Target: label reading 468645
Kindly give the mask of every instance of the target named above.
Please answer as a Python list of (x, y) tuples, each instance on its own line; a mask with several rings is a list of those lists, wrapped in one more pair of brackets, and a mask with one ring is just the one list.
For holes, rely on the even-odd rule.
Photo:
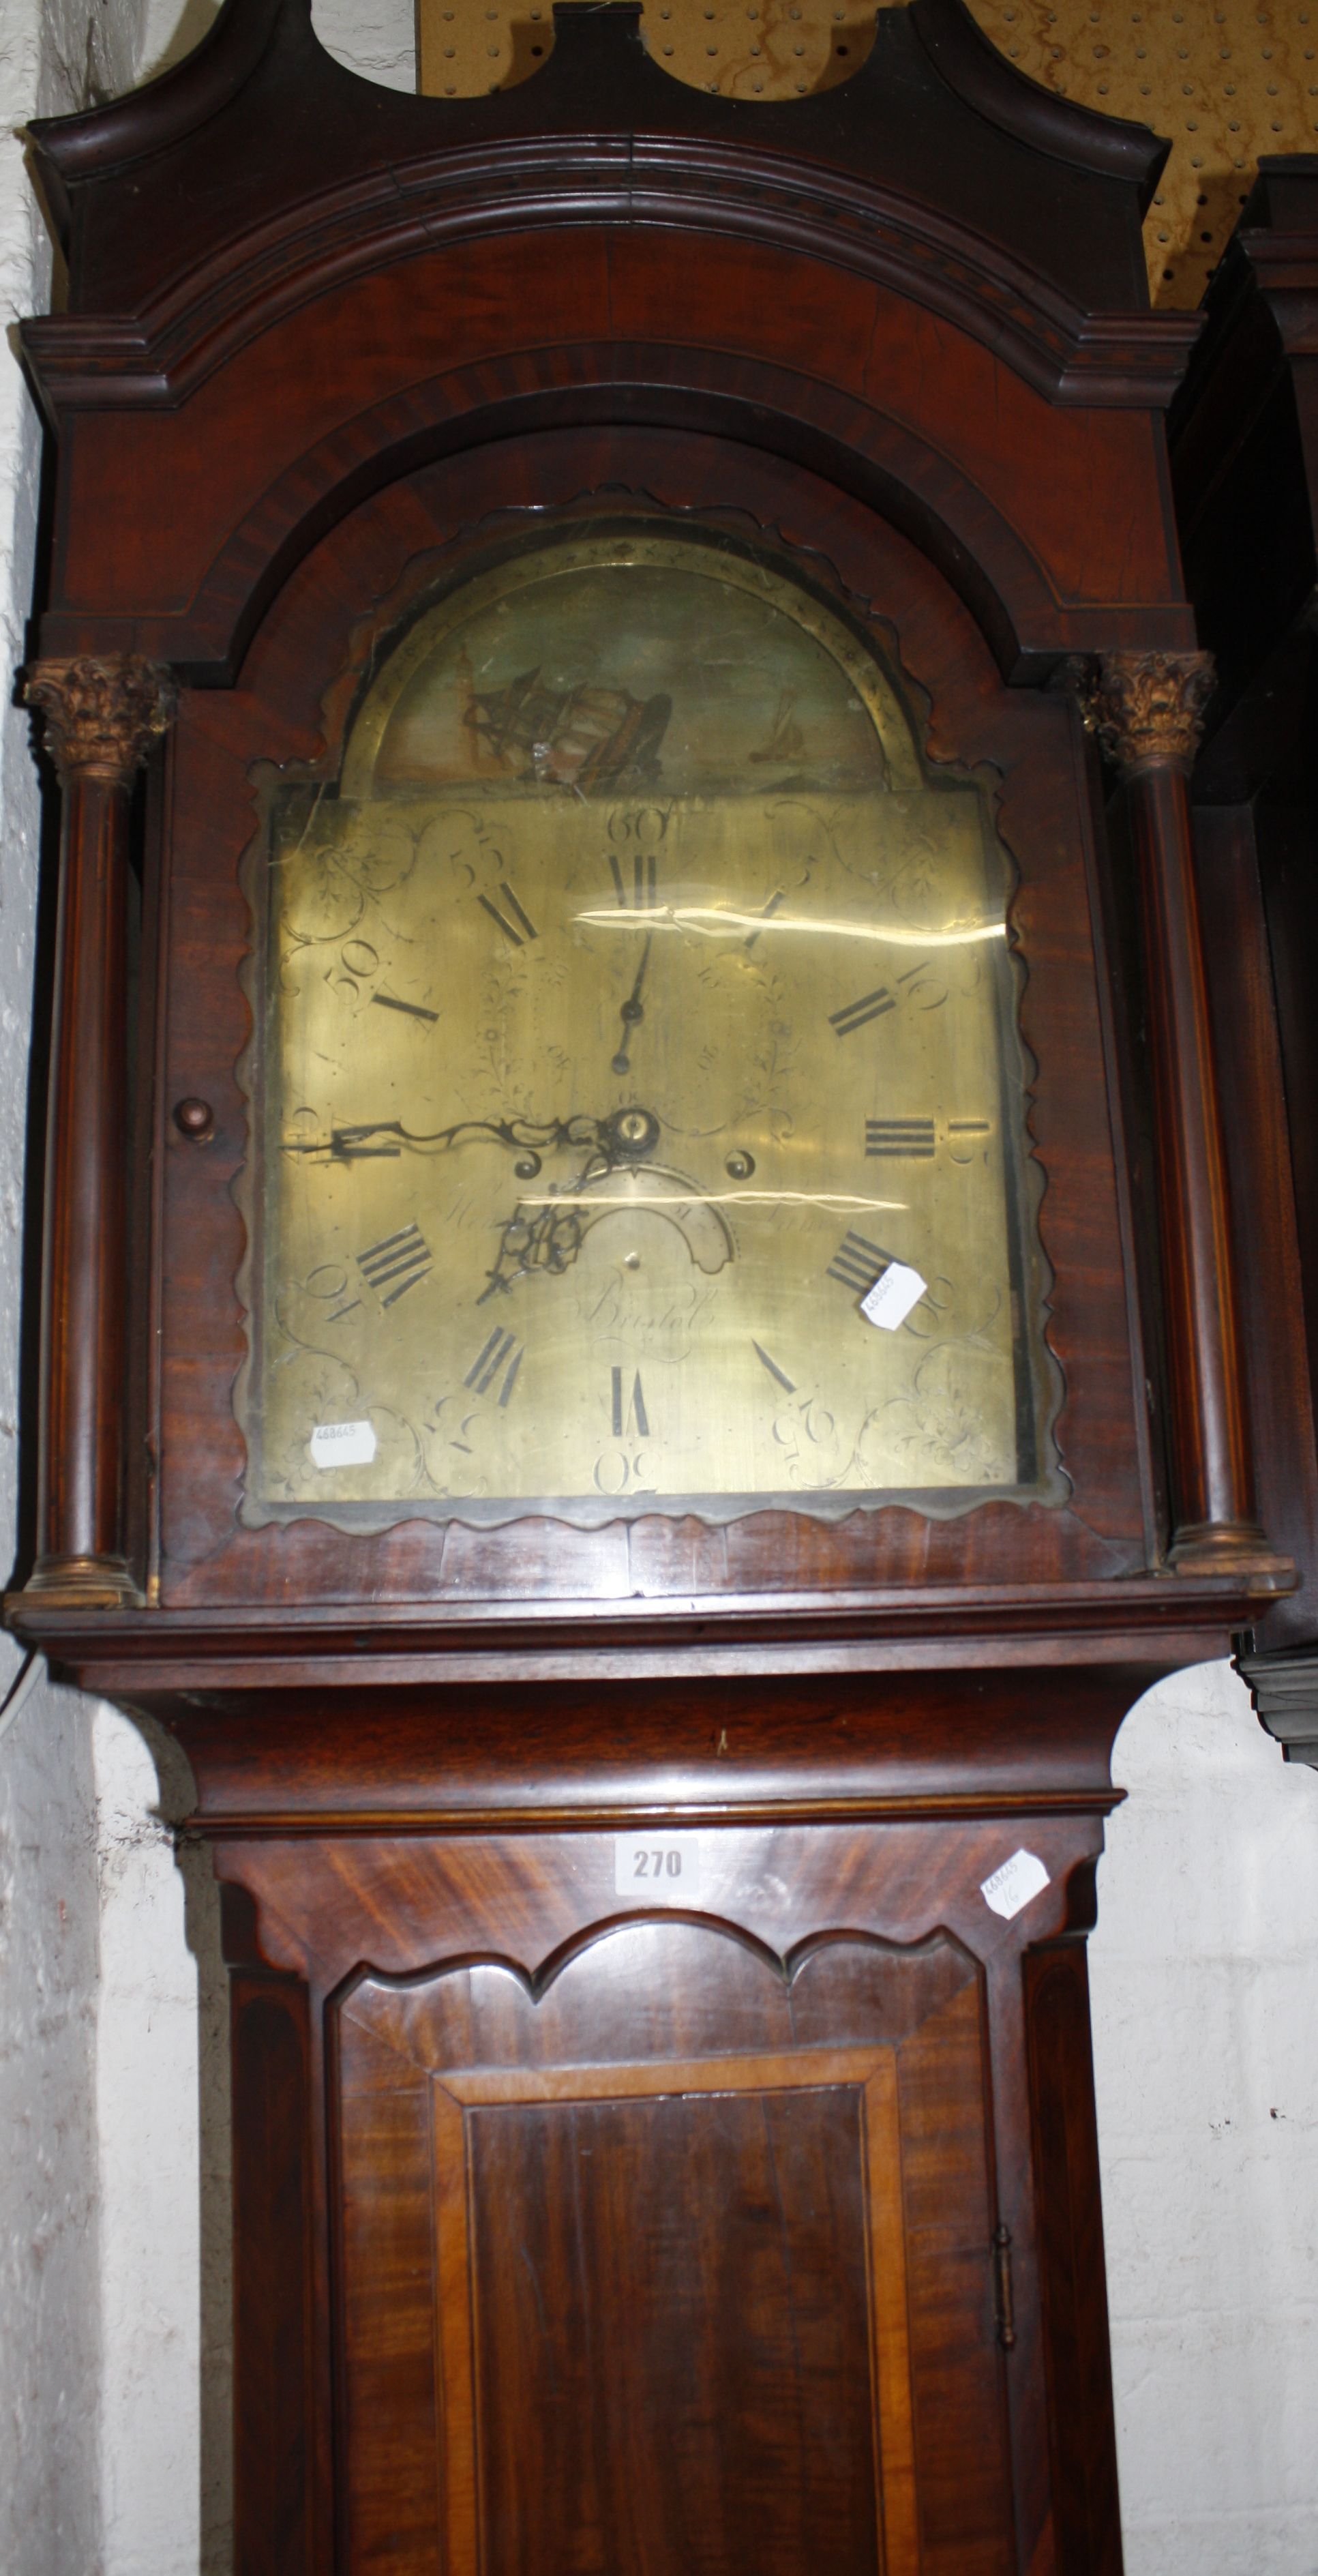
[(649, 1832), (615, 1836), (615, 1886), (618, 1893), (633, 1896), (647, 1903), (688, 1903), (700, 1890), (700, 1835), (696, 1832)]

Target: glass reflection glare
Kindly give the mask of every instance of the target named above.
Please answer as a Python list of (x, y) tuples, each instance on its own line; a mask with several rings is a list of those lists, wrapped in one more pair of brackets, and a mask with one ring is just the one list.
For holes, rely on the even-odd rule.
[[(639, 1194), (628, 1189), (624, 1203), (626, 1207), (656, 1207), (671, 1213), (675, 1206), (767, 1205), (798, 1204), (840, 1210), (905, 1210), (909, 1202), (854, 1196), (840, 1193), (771, 1192), (738, 1190), (725, 1193), (702, 1193), (685, 1189), (660, 1194)], [(525, 1195), (519, 1201), (520, 1206), (535, 1207), (598, 1207), (606, 1193), (603, 1178), (617, 1179), (617, 1172), (603, 1176), (600, 1187), (579, 1193), (559, 1192), (544, 1197)]]
[(930, 949), (962, 946), (1007, 936), (1005, 922), (982, 923), (940, 931), (899, 926), (812, 919), (775, 913), (745, 913), (717, 907), (692, 906), (639, 909), (616, 906), (579, 912), (573, 918), (583, 926), (658, 929), (689, 929), (706, 936), (717, 936), (721, 931), (752, 932), (760, 936), (786, 932), (857, 939), (868, 942)]

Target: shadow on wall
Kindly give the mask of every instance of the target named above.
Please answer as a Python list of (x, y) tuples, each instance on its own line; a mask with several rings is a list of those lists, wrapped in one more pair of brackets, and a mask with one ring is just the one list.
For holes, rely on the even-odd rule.
[(194, 50), (211, 28), (218, 13), (219, 0), (186, 0), (181, 14), (175, 19), (176, 0), (170, 0), (164, 8), (156, 1), (149, 9), (144, 34), (140, 81), (142, 85), (170, 70)]
[[(315, 30), (326, 50), (347, 67), (384, 86), (411, 91), (416, 88), (415, 0), (313, 0), (312, 16)], [(218, 0), (187, 0), (179, 16), (177, 0), (149, 0), (141, 56), (141, 84), (167, 73), (197, 46), (213, 24), (218, 11)], [(469, 19), (476, 14), (470, 0), (464, 14)]]
[[(199, 2031), (197, 2060), (200, 2359), (199, 2426), (200, 2542), (199, 2576), (231, 2576), (233, 2561), (233, 2339), (232, 2186), (229, 1979), (222, 1952), (220, 1891), (209, 1846), (190, 1840), (177, 1846), (177, 1863), (184, 1882), (185, 1937), (196, 1966)], [(195, 1790), (183, 1754), (167, 1739), (174, 1763), (187, 1778), (188, 1809), (195, 1805)]]
[(106, 2562), (111, 2569), (147, 2564), (163, 2540), (172, 2563), (196, 2562), (199, 2576), (228, 2576), (232, 2566), (232, 2388), (228, 1985), (221, 1950), (219, 1893), (209, 1848), (179, 1839), (177, 1827), (196, 1805), (191, 1770), (175, 1741), (157, 1724), (97, 1705), (93, 1725), (99, 1840), (101, 1963), (96, 2082), (102, 2202), (102, 2290), (106, 2347), (118, 2357), (105, 2390)]

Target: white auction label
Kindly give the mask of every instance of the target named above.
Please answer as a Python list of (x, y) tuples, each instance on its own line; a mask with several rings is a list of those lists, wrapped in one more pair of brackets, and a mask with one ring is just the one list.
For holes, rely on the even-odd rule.
[(376, 1454), (376, 1435), (369, 1420), (316, 1426), (311, 1433), (309, 1444), (312, 1461), (318, 1469), (325, 1470), (370, 1463)]
[(915, 1268), (894, 1260), (861, 1301), (860, 1310), (872, 1324), (891, 1332), (900, 1327), (926, 1290), (927, 1283)]
[(631, 1895), (648, 1902), (685, 1902), (699, 1893), (701, 1872), (701, 1836), (696, 1832), (652, 1832), (615, 1835), (615, 1886), (618, 1893)]
[(1037, 1856), (1021, 1847), (981, 1885), (981, 1893), (990, 1908), (1009, 1921), (1050, 1883), (1050, 1874)]

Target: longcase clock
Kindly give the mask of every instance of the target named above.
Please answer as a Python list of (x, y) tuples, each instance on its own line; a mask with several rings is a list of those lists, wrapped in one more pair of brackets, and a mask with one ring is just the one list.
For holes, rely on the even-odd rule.
[(1084, 1960), (1116, 1725), (1160, 1670), (1219, 1652), (1296, 1580), (1259, 1521), (1186, 785), (1210, 683), (1178, 569), (1162, 428), (1195, 325), (1147, 311), (1139, 227), (1163, 147), (1022, 82), (951, 0), (880, 11), (866, 63), (826, 97), (760, 107), (683, 89), (651, 62), (636, 8), (559, 7), (545, 67), (509, 93), (452, 103), (380, 92), (323, 54), (301, 0), (230, 0), (196, 54), (132, 100), (38, 129), (42, 172), (69, 247), (70, 307), (24, 332), (60, 447), (48, 596), (27, 687), (58, 774), (63, 815), (37, 1520), (12, 1622), (76, 1679), (176, 1729), (222, 1885), (233, 1983), (238, 2566), (456, 2576), (805, 2576), (1114, 2576), (1120, 2556)]

